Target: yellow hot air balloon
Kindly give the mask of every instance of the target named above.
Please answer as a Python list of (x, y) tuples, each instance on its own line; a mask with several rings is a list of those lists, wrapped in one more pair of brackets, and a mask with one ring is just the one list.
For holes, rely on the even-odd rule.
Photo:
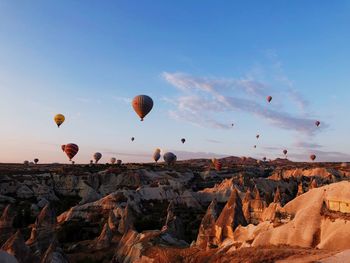
[(65, 119), (64, 115), (60, 114), (56, 114), (58, 115), (55, 115), (54, 120), (58, 127), (60, 127), (60, 126), (65, 120)]

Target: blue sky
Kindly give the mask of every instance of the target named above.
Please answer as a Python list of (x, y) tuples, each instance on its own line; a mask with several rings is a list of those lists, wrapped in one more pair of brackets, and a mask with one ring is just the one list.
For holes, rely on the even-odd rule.
[[(104, 163), (112, 156), (128, 161), (150, 161), (154, 148), (175, 151), (180, 159), (229, 155), (276, 158), (281, 156), (282, 149), (288, 149), (291, 160), (308, 160), (308, 156), (314, 152), (321, 161), (349, 160), (350, 154), (348, 137), (350, 124), (347, 119), (349, 113), (350, 85), (350, 3), (346, 1), (110, 1), (2, 1), (0, 5), (0, 121), (1, 162), (19, 162), (37, 157), (43, 162), (68, 161), (59, 148), (61, 144), (75, 142), (81, 147), (76, 162), (88, 162), (94, 152), (101, 151)], [(139, 94), (148, 94), (154, 99), (155, 107), (144, 122), (140, 122), (130, 106), (130, 99)], [(63, 113), (67, 119), (60, 129), (56, 128), (52, 117), (57, 113)], [(317, 118), (323, 123), (317, 130), (313, 124)], [(274, 97), (269, 106), (265, 99), (268, 94)], [(182, 136), (188, 140), (184, 145), (180, 141)], [(254, 139), (258, 132), (261, 136), (259, 140)], [(130, 143), (131, 135), (137, 139)]]

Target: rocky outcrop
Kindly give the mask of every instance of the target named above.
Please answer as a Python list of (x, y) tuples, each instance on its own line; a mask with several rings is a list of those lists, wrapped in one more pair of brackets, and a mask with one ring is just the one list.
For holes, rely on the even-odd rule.
[(128, 203), (124, 210), (122, 210), (121, 218), (118, 227), (118, 232), (122, 234), (124, 234), (128, 232), (129, 230), (133, 230), (134, 228), (134, 217), (132, 209), (130, 205)]
[(214, 246), (214, 244), (218, 244), (219, 242), (216, 238), (216, 222), (220, 212), (220, 209), (216, 200), (215, 198), (210, 204), (201, 222), (197, 239), (196, 244), (198, 247), (203, 248), (210, 248)]
[(277, 187), (275, 192), (274, 194), (274, 198), (273, 202), (276, 203), (280, 203), (281, 205), (282, 198), (279, 187)]
[(0, 218), (0, 245), (2, 245), (15, 231), (15, 229), (13, 227), (13, 222), (16, 214), (13, 207), (11, 205), (7, 205), (4, 210)]
[(42, 258), (41, 263), (69, 263), (69, 261), (63, 250), (59, 247), (58, 242), (54, 240), (48, 248), (44, 254), (44, 255)]
[(96, 241), (95, 248), (99, 249), (108, 248), (111, 244), (112, 239), (113, 237), (113, 233), (111, 229), (110, 228), (108, 223), (105, 223), (100, 235), (97, 239)]
[(302, 182), (301, 181), (298, 185), (298, 189), (296, 197), (297, 196), (299, 196), (303, 194), (304, 193), (303, 186)]
[(171, 201), (167, 209), (167, 215), (165, 224), (162, 228), (162, 232), (171, 235), (171, 236), (180, 240), (183, 240), (185, 237), (183, 229), (184, 229), (183, 223), (180, 217), (176, 215), (175, 214), (175, 207), (174, 202)]
[(12, 255), (17, 259), (19, 263), (30, 263), (35, 262), (35, 259), (32, 254), (28, 246), (26, 245), (22, 235), (20, 231), (18, 230), (15, 234), (8, 239), (2, 247), (1, 249)]
[(313, 189), (318, 187), (318, 186), (317, 182), (315, 178), (313, 178), (310, 183), (309, 188), (309, 189)]
[(28, 239), (26, 243), (32, 250), (35, 255), (42, 255), (50, 245), (54, 241), (55, 237), (56, 217), (54, 210), (52, 209), (50, 205), (46, 205), (41, 211), (36, 220), (34, 225), (32, 229), (30, 238)]
[(240, 225), (245, 226), (247, 223), (244, 217), (242, 209), (242, 202), (237, 191), (234, 188), (229, 199), (216, 222), (215, 226), (216, 230), (216, 241), (220, 242), (227, 238), (233, 238), (233, 233), (236, 227)]

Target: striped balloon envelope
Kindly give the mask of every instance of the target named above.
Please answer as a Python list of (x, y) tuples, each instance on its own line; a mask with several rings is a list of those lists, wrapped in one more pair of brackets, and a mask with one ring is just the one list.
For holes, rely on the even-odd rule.
[(142, 122), (143, 120), (148, 113), (152, 110), (153, 106), (153, 102), (152, 98), (146, 95), (137, 95), (132, 101), (132, 106), (134, 110), (141, 119)]
[(78, 153), (79, 149), (78, 145), (77, 145), (73, 143), (70, 143), (65, 145), (64, 151), (68, 157), (70, 161), (74, 158), (74, 156)]

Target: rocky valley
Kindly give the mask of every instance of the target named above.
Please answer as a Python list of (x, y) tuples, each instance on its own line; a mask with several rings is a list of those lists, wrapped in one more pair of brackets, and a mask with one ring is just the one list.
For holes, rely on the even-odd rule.
[(206, 159), (180, 161), (170, 166), (162, 164), (80, 165), (44, 164), (40, 165), (0, 164), (0, 230), (1, 262), (53, 262), (57, 263), (74, 262), (273, 262), (333, 262), (350, 258), (350, 167), (345, 163), (297, 163), (282, 159), (264, 162), (249, 158), (244, 160), (236, 157), (221, 158), (222, 168), (217, 172)]

